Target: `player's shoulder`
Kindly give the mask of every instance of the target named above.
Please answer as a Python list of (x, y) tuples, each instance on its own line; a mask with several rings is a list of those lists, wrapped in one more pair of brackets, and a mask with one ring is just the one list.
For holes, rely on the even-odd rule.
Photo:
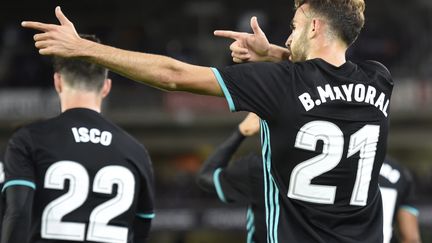
[(251, 72), (260, 71), (271, 72), (280, 71), (278, 72), (288, 71), (293, 68), (294, 64), (290, 61), (282, 61), (278, 62), (252, 62), (240, 64), (237, 64), (230, 67), (232, 68), (239, 67), (243, 67), (243, 69), (248, 70), (248, 68)]
[(34, 121), (30, 123), (22, 124), (16, 126), (14, 131), (10, 139), (10, 141), (16, 142), (16, 141), (20, 140), (24, 142), (30, 142), (32, 137), (34, 133), (38, 133), (40, 130), (49, 129), (49, 125), (54, 118), (51, 119)]
[(391, 74), (388, 68), (383, 64), (377, 61), (373, 60), (365, 60), (367, 61), (356, 62), (357, 66), (361, 68), (368, 76), (373, 76), (378, 75), (384, 77), (387, 81), (392, 82), (393, 82), (392, 79)]
[(118, 125), (110, 120), (106, 119), (105, 120), (108, 125), (109, 123), (110, 129), (120, 140), (126, 146), (131, 146), (135, 149), (143, 150), (146, 151), (146, 150), (142, 143), (140, 142), (128, 132)]
[(113, 139), (114, 143), (121, 147), (125, 151), (127, 151), (128, 155), (136, 158), (135, 161), (144, 161), (144, 165), (151, 165), (151, 161), (149, 153), (143, 143), (126, 131), (123, 128), (109, 120), (105, 121), (110, 124), (111, 129), (110, 129), (113, 133)]

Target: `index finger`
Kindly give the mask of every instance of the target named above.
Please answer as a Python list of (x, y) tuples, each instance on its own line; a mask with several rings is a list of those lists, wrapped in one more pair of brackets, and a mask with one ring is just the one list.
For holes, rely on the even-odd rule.
[(23, 21), (21, 24), (22, 27), (39, 30), (39, 31), (46, 32), (54, 29), (57, 25), (43, 23), (39, 22), (27, 21)]
[(221, 37), (230, 38), (236, 40), (240, 38), (241, 38), (244, 33), (234, 31), (220, 30), (216, 30), (215, 32), (214, 30), (214, 35), (217, 36)]

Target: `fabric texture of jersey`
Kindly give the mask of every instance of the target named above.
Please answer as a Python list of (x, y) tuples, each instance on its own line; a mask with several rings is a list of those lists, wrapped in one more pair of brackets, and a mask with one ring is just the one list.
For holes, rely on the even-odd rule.
[(393, 226), (396, 221), (397, 211), (400, 209), (406, 210), (416, 216), (418, 216), (418, 211), (416, 207), (415, 201), (414, 186), (413, 179), (409, 171), (391, 159), (386, 159), (383, 164), (380, 171), (379, 182), (383, 203), (383, 212), (384, 216), (383, 220), (384, 230), (384, 243), (394, 242), (398, 242), (397, 236), (393, 230)]
[(3, 190), (13, 186), (27, 186), (35, 189), (30, 242), (37, 243), (68, 242), (132, 242), (133, 235), (132, 226), (136, 217), (153, 218), (153, 175), (151, 161), (145, 148), (120, 128), (103, 118), (99, 113), (86, 109), (78, 108), (69, 110), (55, 118), (25, 126), (16, 132), (9, 142), (5, 157), (6, 182)]
[(247, 214), (247, 243), (263, 243), (267, 242), (266, 238), (265, 211), (263, 178), (262, 161), (260, 157), (254, 154), (251, 154), (231, 162), (228, 167), (224, 168), (221, 172), (219, 176), (220, 185), (227, 203), (243, 203), (248, 205), (249, 207)]
[(387, 144), (389, 106), (393, 83), (389, 72), (383, 65), (373, 61), (368, 61), (356, 64), (349, 61), (338, 68), (320, 59), (313, 59), (305, 62), (256, 63), (236, 65), (221, 69), (213, 69), (232, 111), (248, 111), (256, 113), (261, 117), (262, 152), (265, 173), (263, 178), (266, 210), (266, 223), (269, 243), (286, 242), (311, 242), (382, 243), (382, 204), (378, 184), (379, 171), (385, 156)]

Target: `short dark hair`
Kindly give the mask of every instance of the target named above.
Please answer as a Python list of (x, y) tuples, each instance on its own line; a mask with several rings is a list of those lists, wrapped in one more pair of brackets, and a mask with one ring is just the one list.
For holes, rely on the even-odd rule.
[(348, 46), (352, 44), (357, 38), (360, 32), (364, 25), (365, 20), (364, 13), (365, 8), (365, 4), (364, 0), (295, 0), (295, 9), (297, 9), (304, 4), (309, 4), (311, 9), (313, 12), (326, 18), (330, 23), (329, 23), (332, 29)]
[[(104, 82), (108, 75), (108, 71), (106, 68), (99, 66), (99, 65), (73, 58), (68, 58), (54, 57), (53, 61), (53, 65), (54, 71), (59, 73), (64, 76), (64, 80), (70, 87), (79, 89), (83, 89), (87, 91), (99, 91), (102, 89)], [(100, 43), (100, 40), (94, 35), (80, 34), (80, 37), (86, 39), (96, 42)]]

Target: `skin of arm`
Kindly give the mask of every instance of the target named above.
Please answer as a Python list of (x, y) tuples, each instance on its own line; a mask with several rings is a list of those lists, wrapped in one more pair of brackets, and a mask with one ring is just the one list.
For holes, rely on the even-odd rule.
[(421, 242), (418, 223), (417, 216), (416, 216), (402, 208), (398, 210), (397, 215), (397, 219), (399, 232), (401, 243), (421, 243)]
[(76, 45), (85, 45), (89, 48), (82, 49), (77, 55), (85, 60), (104, 66), (113, 71), (126, 77), (164, 90), (173, 91), (186, 91), (201, 94), (217, 96), (223, 96), (222, 92), (211, 69), (207, 67), (192, 65), (164, 56), (136, 52), (123, 50), (82, 39), (77, 43), (88, 42)]
[(28, 242), (29, 237), (31, 216), (33, 201), (34, 190), (30, 188), (22, 186), (14, 186), (6, 189), (6, 205), (5, 214), (3, 220), (3, 226), (1, 234), (1, 243), (23, 243)]
[(57, 7), (55, 13), (61, 25), (27, 21), (22, 22), (22, 26), (24, 27), (38, 30), (42, 32), (34, 36), (35, 44), (41, 55), (52, 55), (69, 58), (77, 58), (95, 63), (104, 66), (113, 71), (129, 78), (163, 90), (174, 91), (186, 91), (201, 94), (217, 96), (223, 96), (222, 91), (211, 68), (187, 64), (168, 57), (124, 50), (104, 45), (80, 38), (72, 22), (68, 20), (59, 7)]

